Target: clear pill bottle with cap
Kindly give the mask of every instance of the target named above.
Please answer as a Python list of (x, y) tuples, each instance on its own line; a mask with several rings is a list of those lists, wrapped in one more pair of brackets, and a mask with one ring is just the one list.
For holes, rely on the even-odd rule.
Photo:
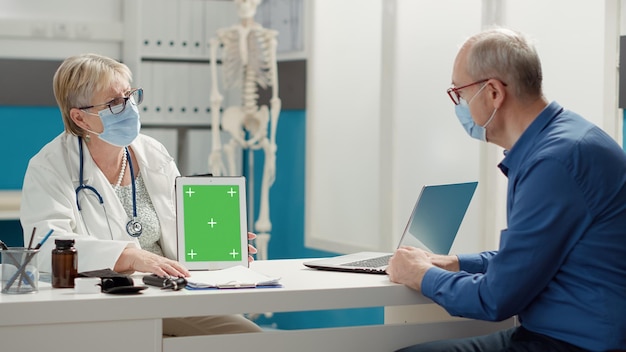
[(78, 267), (78, 260), (77, 251), (74, 245), (75, 241), (72, 239), (56, 239), (55, 242), (56, 248), (52, 250), (52, 288), (74, 288), (74, 280), (77, 276), (78, 272), (77, 265)]

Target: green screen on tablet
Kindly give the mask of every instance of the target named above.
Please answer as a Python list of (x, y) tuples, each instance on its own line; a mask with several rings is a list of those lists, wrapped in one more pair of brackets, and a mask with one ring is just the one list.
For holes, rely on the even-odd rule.
[(177, 177), (176, 184), (178, 255), (178, 260), (191, 270), (207, 270), (220, 269), (237, 265), (248, 265), (245, 181), (245, 177), (211, 177), (207, 176), (197, 177)]

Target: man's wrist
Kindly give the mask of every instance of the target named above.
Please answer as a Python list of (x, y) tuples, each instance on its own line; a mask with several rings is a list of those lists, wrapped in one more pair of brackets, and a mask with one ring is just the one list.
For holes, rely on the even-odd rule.
[(443, 273), (451, 273), (448, 270), (433, 266), (426, 272), (424, 274), (421, 281), (421, 293), (428, 298), (432, 298), (435, 290), (434, 285), (438, 277)]
[(423, 262), (424, 263), (419, 263), (417, 266), (417, 274), (414, 281), (411, 286), (413, 288), (416, 290), (421, 292), (421, 290), (424, 278), (429, 269), (436, 267), (432, 264)]

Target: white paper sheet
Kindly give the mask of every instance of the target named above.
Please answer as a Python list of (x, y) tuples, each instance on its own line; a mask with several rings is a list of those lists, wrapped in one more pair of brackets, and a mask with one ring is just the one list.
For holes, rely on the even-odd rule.
[(259, 286), (280, 286), (280, 278), (275, 277), (271, 277), (242, 266), (236, 266), (229, 268), (220, 270), (208, 271), (192, 271), (191, 277), (187, 278), (188, 286), (193, 289), (210, 288), (251, 288)]

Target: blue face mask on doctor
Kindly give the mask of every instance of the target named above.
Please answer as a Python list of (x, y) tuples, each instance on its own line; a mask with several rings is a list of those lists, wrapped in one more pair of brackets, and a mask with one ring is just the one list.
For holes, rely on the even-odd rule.
[(141, 128), (141, 123), (139, 120), (139, 111), (135, 104), (127, 104), (126, 108), (118, 114), (114, 114), (110, 109), (105, 109), (98, 111), (98, 115), (102, 121), (102, 127), (105, 129), (100, 133), (88, 130), (89, 132), (94, 134), (107, 143), (120, 147), (128, 147), (137, 137)]
[[(100, 133), (88, 130), (87, 131), (98, 136), (102, 140), (112, 145), (120, 147), (125, 147), (131, 144), (138, 136), (141, 127), (139, 113), (137, 106), (143, 101), (143, 89), (139, 88), (131, 91), (129, 96), (117, 98), (112, 101), (117, 105), (101, 104), (109, 107), (101, 110), (96, 114), (100, 117), (104, 130)], [(91, 115), (97, 115), (84, 110), (95, 106), (85, 107), (80, 109)]]
[(138, 109), (134, 103), (129, 103), (121, 113), (117, 114), (113, 114), (109, 108), (97, 112), (102, 122), (104, 130), (99, 134), (93, 132), (91, 133), (97, 134), (100, 139), (110, 144), (120, 147), (125, 147), (131, 144), (136, 139), (139, 134), (141, 124), (140, 121)]
[(457, 117), (468, 134), (473, 138), (483, 141), (487, 142), (486, 135), (486, 128), (494, 118), (497, 111), (497, 107), (493, 112), (485, 124), (481, 126), (481, 125), (476, 124), (474, 120), (471, 115), (469, 105), (474, 99), (474, 98), (479, 95), (486, 86), (485, 83), (472, 98), (468, 101), (462, 98), (459, 99), (459, 104), (455, 106), (455, 112)]

